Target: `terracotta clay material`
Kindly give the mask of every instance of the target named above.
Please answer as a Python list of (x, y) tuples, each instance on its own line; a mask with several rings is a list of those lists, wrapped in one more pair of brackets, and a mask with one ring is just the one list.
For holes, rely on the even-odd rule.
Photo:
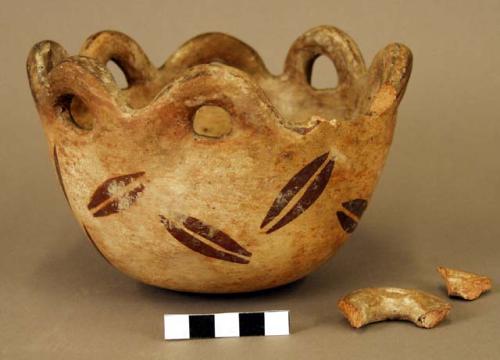
[[(105, 258), (123, 272), (148, 284), (184, 291), (225, 293), (259, 290), (288, 283), (305, 276), (331, 257), (357, 225), (371, 197), (392, 140), (397, 110), (411, 73), (412, 53), (402, 44), (392, 44), (381, 50), (367, 69), (357, 46), (348, 35), (331, 26), (321, 26), (308, 31), (297, 39), (290, 48), (282, 75), (270, 74), (260, 57), (251, 47), (228, 35), (217, 33), (200, 35), (185, 43), (159, 69), (153, 66), (138, 44), (122, 33), (107, 30), (91, 36), (84, 44), (79, 55), (70, 57), (58, 43), (46, 40), (34, 46), (26, 62), (32, 91), (61, 183), (74, 214)], [(330, 58), (337, 68), (338, 86), (330, 89), (314, 89), (310, 83), (314, 60), (321, 55)], [(125, 74), (129, 86), (120, 90), (106, 66), (109, 61), (115, 62)]]
[(363, 288), (355, 291), (341, 298), (338, 303), (338, 307), (349, 322), (353, 328), (359, 328), (371, 323), (387, 320), (404, 320), (412, 322), (418, 327), (427, 328), (433, 328), (445, 318), (451, 309), (451, 305), (438, 297), (422, 291), (413, 289), (387, 288)]
[(492, 286), (492, 282), (490, 278), (477, 274), (454, 269), (452, 269), (440, 266), (437, 270), (446, 283), (448, 295), (462, 298), (468, 300), (473, 300), (478, 298), (484, 292), (491, 290)]

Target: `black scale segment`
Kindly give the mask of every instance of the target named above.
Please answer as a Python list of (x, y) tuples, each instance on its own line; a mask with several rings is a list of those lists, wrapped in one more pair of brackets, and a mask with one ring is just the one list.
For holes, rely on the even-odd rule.
[(189, 315), (189, 322), (190, 338), (215, 338), (215, 330), (214, 315)]
[(264, 313), (239, 313), (239, 324), (240, 336), (254, 336), (265, 335), (265, 328)]

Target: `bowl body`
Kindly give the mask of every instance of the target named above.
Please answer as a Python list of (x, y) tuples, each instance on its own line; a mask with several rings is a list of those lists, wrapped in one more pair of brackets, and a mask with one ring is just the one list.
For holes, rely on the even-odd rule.
[[(28, 72), (31, 88), (47, 138), (59, 181), (74, 214), (97, 249), (111, 264), (130, 276), (146, 283), (175, 290), (218, 293), (253, 291), (285, 284), (305, 276), (330, 257), (356, 227), (368, 203), (382, 168), (393, 134), (396, 112), (411, 71), (411, 52), (401, 44), (391, 44), (377, 54), (368, 70), (356, 46), (346, 34), (333, 27), (322, 26), (309, 31), (297, 39), (290, 49), (282, 75), (270, 74), (255, 51), (241, 41), (220, 33), (205, 34), (188, 41), (158, 69), (153, 66), (137, 44), (124, 34), (108, 31), (95, 34), (87, 40), (78, 56), (68, 56), (60, 45), (49, 40), (35, 45), (28, 58)], [(314, 61), (320, 55), (328, 56), (336, 65), (339, 83), (335, 89), (313, 89), (309, 81)], [(120, 90), (105, 66), (109, 60), (116, 62), (126, 75), (129, 87)]]

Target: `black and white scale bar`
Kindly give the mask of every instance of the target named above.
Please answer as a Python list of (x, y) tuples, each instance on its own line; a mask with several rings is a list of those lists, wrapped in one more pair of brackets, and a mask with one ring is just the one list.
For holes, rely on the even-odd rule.
[(236, 312), (228, 313), (206, 314), (193, 315), (185, 314), (164, 314), (164, 336), (166, 340), (173, 340), (203, 338), (237, 337), (244, 336), (258, 336), (289, 335), (289, 311), (266, 311), (264, 312), (252, 312), (240, 313)]

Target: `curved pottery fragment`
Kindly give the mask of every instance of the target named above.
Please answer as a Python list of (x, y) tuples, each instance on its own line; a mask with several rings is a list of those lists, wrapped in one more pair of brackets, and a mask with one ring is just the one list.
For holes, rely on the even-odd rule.
[[(303, 277), (331, 257), (357, 225), (374, 189), (392, 139), (397, 109), (411, 72), (411, 52), (402, 44), (392, 44), (378, 52), (368, 70), (356, 45), (348, 35), (331, 26), (320, 26), (306, 32), (293, 43), (287, 56), (283, 73), (279, 75), (269, 73), (259, 55), (245, 43), (222, 33), (208, 33), (194, 38), (183, 45), (159, 68), (153, 66), (138, 44), (124, 34), (113, 31), (103, 31), (88, 37), (78, 56), (71, 56), (57, 43), (48, 40), (36, 44), (30, 52), (27, 63), (29, 81), (61, 185), (73, 212), (101, 254), (118, 269), (145, 283), (176, 290), (199, 292), (243, 292), (275, 287)], [(336, 88), (314, 89), (310, 83), (314, 61), (323, 54), (337, 66), (338, 82)], [(114, 61), (124, 73), (129, 85), (120, 90), (105, 64)]]

